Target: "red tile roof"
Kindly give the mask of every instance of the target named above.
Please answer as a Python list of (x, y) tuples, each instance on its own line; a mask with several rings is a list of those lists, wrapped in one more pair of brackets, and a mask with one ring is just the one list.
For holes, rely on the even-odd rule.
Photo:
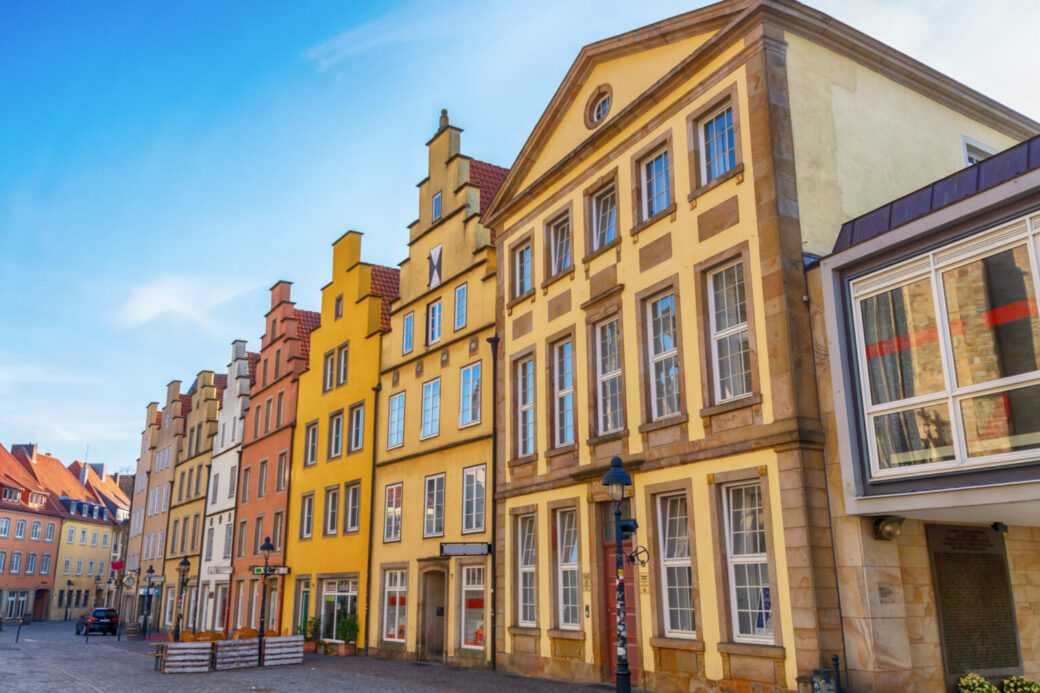
[(255, 352), (247, 352), (248, 364), (248, 369), (250, 381), (250, 388), (256, 383), (256, 375), (258, 366), (260, 359), (260, 354)]
[(27, 446), (14, 446), (14, 455), (26, 472), (33, 476), (39, 485), (56, 496), (94, 503), (102, 502), (93, 492), (79, 482), (79, 479), (56, 458), (42, 453), (37, 453), (33, 456), (27, 455)]
[(374, 265), (371, 269), (370, 289), (373, 294), (381, 297), (381, 305), (380, 326), (383, 331), (390, 331), (390, 311), (391, 303), (399, 297), (399, 281), (400, 271), (396, 268)]
[(301, 341), (301, 346), (300, 355), (303, 360), (303, 363), (307, 364), (309, 357), (309, 345), (310, 333), (315, 329), (320, 326), (320, 313), (311, 311), (307, 311), (294, 309), (295, 316), (297, 321), (297, 336)]
[(112, 477), (104, 473), (104, 465), (88, 464), (79, 461), (75, 461), (68, 466), (69, 471), (78, 479), (82, 479), (84, 468), (86, 477), (85, 484), (92, 492), (102, 500), (110, 499), (113, 504), (129, 511), (130, 500)]
[[(46, 494), (46, 500), (42, 506), (28, 506), (27, 497), (24, 492), (18, 501), (5, 501), (0, 496), (0, 507), (13, 510), (17, 509), (26, 512), (34, 512), (54, 516), (63, 517), (67, 515), (61, 505), (24, 469), (19, 460), (0, 443), (0, 483), (33, 492)], [(34, 446), (22, 446), (24, 455), (25, 449), (32, 453)]]
[(192, 395), (188, 394), (183, 394), (179, 396), (181, 397), (182, 404), (181, 412), (185, 419), (192, 406)]
[(480, 186), (480, 212), (482, 215), (492, 200), (495, 194), (504, 181), (509, 170), (480, 160), (472, 159), (470, 163), (470, 182)]

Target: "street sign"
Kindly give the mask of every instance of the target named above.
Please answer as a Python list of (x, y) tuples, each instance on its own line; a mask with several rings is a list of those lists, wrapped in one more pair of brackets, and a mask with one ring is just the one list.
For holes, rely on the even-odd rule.
[(442, 542), (440, 545), (440, 556), (460, 556), (489, 555), (491, 552), (491, 544), (486, 542)]
[[(267, 571), (269, 575), (288, 575), (290, 571), (289, 567), (285, 566), (268, 566)], [(254, 575), (263, 575), (264, 571), (264, 567), (261, 565), (259, 566), (253, 566), (252, 571)]]

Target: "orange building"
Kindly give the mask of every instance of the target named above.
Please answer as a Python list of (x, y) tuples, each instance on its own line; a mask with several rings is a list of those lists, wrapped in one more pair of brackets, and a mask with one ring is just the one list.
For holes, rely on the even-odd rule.
[[(253, 572), (253, 568), (263, 564), (264, 558), (260, 549), (268, 536), (276, 549), (270, 553), (270, 565), (283, 564), (290, 462), (297, 407), (298, 379), (308, 365), (310, 333), (320, 324), (320, 313), (297, 310), (290, 298), (291, 281), (280, 281), (271, 288), (271, 302), (262, 339), (256, 379), (251, 390), (249, 408), (246, 412), (244, 437), (238, 476), (232, 569), (232, 599), (228, 629), (232, 631), (242, 627), (260, 628), (261, 581)], [(274, 576), (268, 582), (265, 629), (281, 630), (280, 618), (284, 576)]]

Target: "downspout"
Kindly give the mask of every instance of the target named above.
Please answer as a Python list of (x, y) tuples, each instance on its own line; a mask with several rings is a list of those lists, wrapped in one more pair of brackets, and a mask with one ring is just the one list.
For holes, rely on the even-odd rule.
[(378, 411), (379, 397), (382, 387), (380, 382), (371, 388), (374, 394), (372, 423), (373, 427), (370, 484), (369, 520), (366, 567), (366, 581), (364, 615), (364, 652), (368, 657), (369, 643), (370, 603), (372, 577), (372, 561), (374, 534), (374, 513), (376, 493), (376, 452), (378, 445), (377, 435), (378, 429)]
[(492, 512), (490, 538), (491, 547), (490, 554), (491, 559), (490, 578), (491, 610), (491, 665), (492, 671), (497, 670), (497, 600), (496, 595), (497, 575), (496, 544), (497, 536), (497, 482), (498, 460), (498, 422), (497, 418), (498, 410), (497, 404), (498, 398), (498, 352), (499, 337), (497, 333), (486, 339), (491, 348), (492, 362), (492, 451), (490, 483), (492, 500), (491, 507)]
[[(846, 684), (845, 690), (851, 690), (851, 684), (849, 674), (844, 618), (842, 610), (842, 604), (840, 582), (837, 578), (838, 566), (836, 552), (834, 521), (831, 499), (830, 485), (827, 479), (827, 460), (824, 456), (824, 468), (825, 496), (827, 505), (832, 558), (835, 576), (835, 586), (841, 638), (842, 658), (842, 668), (844, 672)], [(810, 349), (814, 375), (813, 379), (820, 423), (823, 428), (823, 416), (815, 349)], [(807, 308), (809, 315), (810, 344), (815, 344), (815, 335), (813, 334), (812, 305), (809, 300), (809, 281), (808, 272), (804, 271), (803, 275), (805, 282)]]
[[(282, 537), (280, 539), (280, 546), (282, 546), (283, 565), (289, 566), (287, 541), (289, 521), (289, 513), (291, 500), (292, 464), (295, 440), (296, 418), (289, 426), (291, 431), (291, 435), (287, 454), (286, 467), (285, 509), (283, 517)], [(280, 584), (277, 623), (279, 632), (283, 624), (281, 619), (284, 607), (285, 593), (290, 582), (287, 576), (278, 576)], [(290, 622), (289, 635), (292, 635), (292, 626)]]

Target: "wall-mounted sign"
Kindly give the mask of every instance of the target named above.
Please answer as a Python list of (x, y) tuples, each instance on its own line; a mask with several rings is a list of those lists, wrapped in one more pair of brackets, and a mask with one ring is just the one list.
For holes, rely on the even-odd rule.
[(491, 552), (491, 544), (486, 542), (442, 542), (440, 545), (440, 556), (462, 556), (489, 555)]

